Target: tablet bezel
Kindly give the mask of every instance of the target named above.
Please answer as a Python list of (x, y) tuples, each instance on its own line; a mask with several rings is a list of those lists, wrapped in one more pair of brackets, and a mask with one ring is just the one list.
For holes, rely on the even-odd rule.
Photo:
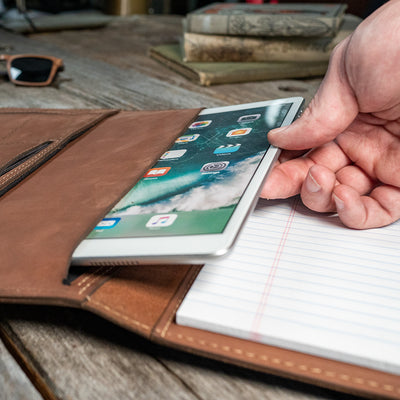
[[(271, 145), (266, 152), (246, 188), (226, 226), (222, 233), (191, 235), (159, 236), (147, 237), (84, 239), (72, 254), (72, 265), (98, 265), (105, 264), (128, 265), (162, 263), (203, 263), (227, 255), (234, 243), (247, 217), (254, 208), (264, 181), (267, 175), (280, 153), (279, 149)], [(198, 115), (218, 113), (222, 112), (243, 110), (279, 104), (292, 104), (281, 125), (284, 126), (288, 125), (299, 115), (304, 99), (300, 97), (288, 98), (228, 106), (203, 109)]]

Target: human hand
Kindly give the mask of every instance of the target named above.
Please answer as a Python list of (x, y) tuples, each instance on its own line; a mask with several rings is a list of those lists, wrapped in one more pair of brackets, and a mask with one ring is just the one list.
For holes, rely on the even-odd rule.
[[(271, 173), (261, 193), (264, 198), (285, 198), (300, 193), (304, 204), (315, 211), (326, 212), (337, 211), (342, 222), (349, 227), (361, 229), (383, 226), (400, 219), (400, 69), (397, 64), (400, 59), (400, 1), (392, 0), (384, 5), (362, 23), (353, 34), (337, 46), (332, 55), (327, 73), (317, 93), (301, 117), (290, 126), (271, 131), (268, 136), (271, 143), (288, 151), (283, 152), (277, 165)], [(305, 155), (298, 155), (311, 148)]]

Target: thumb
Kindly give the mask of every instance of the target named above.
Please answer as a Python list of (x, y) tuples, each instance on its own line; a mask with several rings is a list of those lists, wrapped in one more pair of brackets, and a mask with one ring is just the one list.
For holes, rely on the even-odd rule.
[(321, 145), (334, 139), (347, 128), (358, 114), (358, 105), (352, 89), (347, 79), (345, 68), (345, 60), (344, 58), (349, 38), (347, 38), (336, 47), (332, 54), (326, 75), (313, 99), (301, 117), (290, 125), (272, 130), (268, 133), (268, 140), (274, 145), (285, 149), (294, 150), (306, 149)]

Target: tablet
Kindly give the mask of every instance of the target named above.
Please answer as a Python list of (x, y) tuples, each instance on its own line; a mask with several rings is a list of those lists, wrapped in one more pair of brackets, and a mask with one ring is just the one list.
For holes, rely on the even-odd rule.
[(103, 264), (130, 265), (156, 263), (201, 263), (226, 255), (233, 245), (246, 218), (253, 209), (266, 176), (279, 154), (279, 150), (268, 143), (267, 135), (270, 129), (290, 124), (298, 115), (304, 100), (297, 97), (222, 107), (205, 109), (199, 113), (198, 117), (125, 196), (121, 199), (77, 248), (72, 257), (73, 264), (86, 265), (99, 265)]

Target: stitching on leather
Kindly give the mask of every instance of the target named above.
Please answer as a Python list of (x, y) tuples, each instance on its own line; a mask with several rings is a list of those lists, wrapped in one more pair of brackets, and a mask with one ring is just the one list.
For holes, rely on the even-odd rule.
[(90, 296), (87, 296), (87, 301), (95, 305), (96, 305), (110, 313), (114, 314), (119, 317), (130, 323), (132, 323), (135, 325), (148, 331), (151, 329), (149, 325), (145, 324), (142, 323), (136, 320), (131, 318), (124, 314), (108, 306), (103, 303), (93, 300)]
[(391, 384), (386, 384), (375, 381), (377, 380), (372, 380), (359, 377), (355, 377), (348, 374), (338, 373), (320, 368), (316, 367), (310, 367), (304, 364), (298, 364), (289, 360), (284, 360), (277, 357), (271, 357), (265, 354), (257, 354), (252, 352), (248, 352), (240, 348), (235, 348), (225, 345), (220, 345), (214, 342), (208, 342), (204, 340), (199, 340), (191, 336), (190, 336), (168, 332), (168, 336), (177, 338), (179, 340), (184, 340), (190, 343), (196, 343), (204, 347), (211, 347), (214, 349), (221, 349), (226, 352), (230, 352), (252, 359), (257, 358), (273, 364), (284, 365), (285, 367), (298, 369), (303, 372), (309, 372), (315, 375), (324, 375), (329, 378), (334, 378), (342, 381), (355, 383), (359, 385), (366, 386), (373, 388), (382, 389), (387, 392), (395, 392), (400, 393), (400, 386), (395, 386)]
[(98, 270), (98, 275), (94, 276), (94, 278), (90, 280), (89, 281), (78, 293), (80, 295), (86, 291), (88, 289), (101, 278), (106, 274), (113, 270), (113, 269), (117, 267), (114, 266), (111, 266), (107, 268), (104, 267), (102, 268), (105, 268), (104, 271)]
[(79, 287), (81, 286), (89, 279), (94, 275), (102, 274), (101, 273), (101, 272), (105, 267), (106, 266), (101, 266), (90, 272), (86, 274), (86, 273), (82, 276), (77, 278), (75, 282), (74, 283)]
[(94, 275), (92, 274), (96, 274), (103, 268), (105, 267), (101, 267), (97, 269), (94, 272), (87, 275), (78, 283), (77, 282), (77, 286), (82, 286), (82, 284), (83, 284), (89, 279)]
[(36, 162), (38, 159), (42, 158), (44, 154), (49, 152), (49, 149), (45, 149), (30, 158), (22, 164), (14, 168), (13, 170), (6, 174), (1, 178), (0, 179), (0, 183), (1, 183), (6, 180), (8, 180), (18, 174), (20, 170), (22, 170), (26, 169)]
[(51, 145), (46, 148), (30, 158), (22, 164), (16, 167), (11, 171), (0, 178), (0, 184), (2, 184), (6, 181), (8, 181), (13, 178), (17, 175), (19, 175), (21, 171), (23, 172), (28, 169), (40, 159), (42, 158), (50, 152), (56, 147), (57, 143), (55, 142), (54, 141), (54, 145)]
[[(73, 134), (78, 131), (80, 131), (85, 128), (79, 127), (81, 128), (74, 128), (70, 130), (61, 138), (54, 139), (50, 139), (53, 143), (45, 149), (30, 158), (22, 164), (15, 168), (11, 171), (0, 178), (0, 185), (7, 181), (9, 181), (15, 177), (15, 176), (19, 175), (27, 170), (40, 159), (53, 151), (57, 146), (68, 138)], [(99, 123), (98, 119), (105, 113), (101, 113), (93, 112), (94, 113), (89, 113), (92, 117), (87, 121), (83, 122), (84, 127), (88, 127), (95, 123)], [(70, 113), (48, 112), (48, 114), (75, 115), (75, 113)], [(19, 115), (19, 112), (14, 113)], [(93, 117), (91, 114), (94, 114)]]
[(156, 332), (159, 333), (161, 332), (161, 337), (164, 337), (177, 311), (177, 310), (186, 294), (188, 290), (192, 285), (194, 281), (197, 276), (197, 274), (193, 274), (192, 278), (191, 278), (185, 286), (185, 288), (183, 291), (182, 295), (177, 299), (177, 303), (170, 317), (166, 322), (164, 328), (160, 329), (156, 329)]

